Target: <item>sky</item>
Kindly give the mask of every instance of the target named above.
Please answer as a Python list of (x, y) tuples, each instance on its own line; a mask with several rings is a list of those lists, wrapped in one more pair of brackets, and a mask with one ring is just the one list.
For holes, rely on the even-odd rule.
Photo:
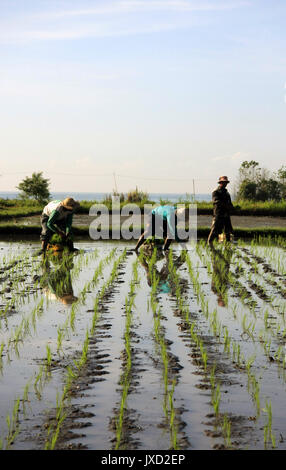
[(50, 179), (50, 191), (82, 192), (110, 192), (114, 189), (125, 192), (136, 187), (148, 192), (190, 193), (205, 193), (213, 190), (220, 175), (227, 175), (231, 181), (229, 189), (234, 190), (241, 163), (246, 160), (257, 160), (261, 166), (275, 172), (285, 163), (286, 85), (286, 34), (285, 30), (286, 0), (93, 0), (0, 0), (0, 191), (14, 191), (21, 180), (35, 172), (43, 171), (43, 176)]

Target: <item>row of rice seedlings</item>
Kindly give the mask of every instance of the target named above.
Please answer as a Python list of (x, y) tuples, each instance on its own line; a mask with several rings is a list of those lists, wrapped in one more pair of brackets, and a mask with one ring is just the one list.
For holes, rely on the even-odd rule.
[[(239, 296), (239, 302), (243, 305), (244, 313), (242, 319), (242, 327), (243, 333), (248, 335), (255, 343), (256, 340), (255, 333), (257, 316), (256, 315), (253, 307), (245, 303), (245, 296)], [(285, 364), (285, 355), (281, 361), (282, 352), (282, 348), (280, 344), (277, 350), (272, 357), (269, 353), (270, 348), (269, 345), (269, 338), (266, 342), (265, 335), (260, 333), (256, 332), (256, 336), (259, 336), (260, 342), (264, 344), (264, 350), (267, 356), (273, 358), (278, 362), (278, 364), (284, 368)], [(231, 274), (228, 279), (228, 284), (235, 289), (237, 285), (237, 281), (236, 281)], [(236, 319), (237, 308), (236, 306), (231, 303), (228, 306), (230, 310), (232, 310)], [(267, 324), (267, 329), (268, 327), (275, 338), (276, 336), (276, 332), (270, 328)], [(254, 318), (253, 320), (247, 320), (249, 312)], [(266, 327), (266, 315), (264, 315), (264, 323)], [(285, 328), (284, 330), (283, 337), (285, 336)], [(245, 308), (247, 308), (247, 312), (245, 312)], [(266, 344), (268, 347), (266, 350)], [(279, 327), (276, 328), (279, 330)]]
[(19, 264), (23, 264), (26, 263), (28, 258), (29, 258), (29, 254), (27, 249), (24, 250), (23, 250), (18, 254), (16, 254), (12, 252), (4, 254), (2, 258), (1, 259), (1, 274), (3, 274), (8, 273), (10, 277), (13, 277), (13, 274), (16, 274), (18, 277), (18, 272)]
[(173, 397), (176, 383), (175, 379), (171, 380), (169, 377), (169, 359), (167, 345), (161, 322), (161, 309), (157, 297), (157, 292), (159, 281), (159, 277), (153, 267), (155, 265), (157, 257), (157, 250), (155, 247), (150, 260), (149, 267), (151, 282), (150, 303), (153, 314), (154, 330), (154, 335), (156, 343), (159, 347), (163, 368), (164, 398), (163, 403), (163, 408), (165, 416), (169, 425), (170, 433), (171, 449), (177, 450), (179, 447), (177, 436), (178, 431), (176, 421), (176, 414)]
[[(285, 368), (285, 355), (282, 359), (282, 346), (279, 342), (284, 340), (286, 333), (286, 328), (282, 329), (281, 323), (278, 322), (273, 325), (273, 323), (269, 321), (269, 309), (264, 307), (261, 308), (260, 323), (264, 324), (264, 329), (258, 329), (257, 321), (258, 319), (256, 314), (253, 308), (251, 308), (245, 303), (243, 298), (239, 298), (239, 300), (242, 304), (244, 309), (242, 320), (242, 327), (243, 333), (248, 335), (255, 343), (258, 338), (263, 347), (267, 358), (273, 359), (283, 368)], [(236, 306), (231, 303), (229, 307), (232, 311), (236, 311)], [(278, 342), (278, 345), (271, 345), (271, 337)], [(278, 348), (273, 355), (270, 352), (270, 347)], [(254, 320), (248, 320), (249, 314), (253, 316)], [(247, 308), (247, 312), (245, 312), (245, 308)], [(281, 339), (278, 338), (280, 334)]]
[[(253, 400), (256, 407), (256, 415), (259, 416), (260, 412), (259, 384), (255, 376), (251, 371), (251, 367), (253, 363), (254, 359), (253, 357), (249, 358), (245, 358), (241, 351), (239, 342), (236, 341), (230, 337), (227, 327), (222, 328), (220, 323), (217, 321), (216, 309), (210, 314), (207, 301), (204, 300), (205, 295), (201, 287), (198, 277), (195, 273), (190, 259), (188, 256), (186, 260), (188, 267), (190, 276), (203, 314), (209, 322), (211, 330), (218, 339), (221, 340), (224, 345), (224, 350), (241, 371), (247, 370), (249, 385), (248, 390)], [(212, 402), (215, 414), (218, 412), (220, 398), (220, 394), (219, 383), (215, 388), (212, 386)]]
[(131, 376), (132, 360), (131, 333), (131, 329), (133, 318), (132, 310), (134, 306), (136, 285), (138, 285), (138, 259), (136, 259), (132, 266), (132, 275), (128, 295), (125, 300), (125, 326), (124, 339), (126, 358), (124, 371), (120, 383), (122, 387), (120, 406), (118, 416), (116, 420), (116, 436), (115, 451), (121, 448), (123, 437), (123, 429), (124, 417), (127, 406), (127, 399), (132, 378)]
[[(196, 331), (198, 328), (193, 319), (186, 299), (184, 299), (179, 282), (179, 277), (175, 266), (174, 265), (172, 257), (172, 251), (170, 251), (169, 258), (169, 269), (175, 288), (176, 303), (179, 310), (185, 321), (189, 326), (189, 330), (192, 341), (200, 355), (203, 370), (206, 378), (208, 377), (211, 388), (211, 402), (217, 421), (220, 425), (224, 436), (227, 447), (231, 448), (231, 422), (227, 415), (224, 413), (223, 423), (220, 417), (220, 404), (221, 398), (220, 385), (215, 375), (216, 365), (210, 366), (207, 350), (202, 339)], [(204, 298), (200, 294), (201, 305), (205, 313), (209, 314), (208, 309), (208, 305)]]
[[(31, 323), (35, 329), (35, 321), (36, 317), (40, 315), (43, 311), (43, 305), (44, 299), (42, 298), (39, 302), (34, 308), (31, 314), (26, 318), (22, 318), (20, 324), (15, 327), (11, 334), (6, 343), (2, 340), (1, 347), (1, 355), (4, 355), (4, 352), (8, 357), (9, 362), (9, 354), (13, 349), (19, 358), (19, 348), (18, 350), (19, 343), (23, 343), (26, 336), (31, 335)], [(2, 369), (0, 366), (1, 371), (2, 373)]]
[[(26, 282), (23, 283), (21, 292), (17, 292), (17, 286), (19, 285), (12, 284), (10, 289), (12, 297), (8, 302), (5, 307), (5, 308), (0, 311), (0, 316), (5, 319), (6, 328), (9, 328), (7, 316), (7, 312), (14, 311), (22, 306), (27, 303), (31, 303), (31, 300), (36, 301), (38, 296), (42, 294), (41, 289), (45, 284), (48, 280), (49, 276), (49, 271), (42, 276), (40, 278), (37, 274), (33, 280), (33, 286), (34, 290), (31, 292), (27, 289)], [(22, 273), (21, 278), (27, 274), (31, 277), (35, 269), (37, 273), (42, 262), (42, 259), (40, 262), (32, 257), (26, 271)], [(76, 272), (76, 276), (78, 276), (80, 271), (83, 257), (80, 253), (79, 257), (79, 263), (75, 268)], [(60, 278), (56, 289), (60, 290), (65, 281), (66, 280)], [(60, 266), (64, 266), (68, 259), (70, 260), (70, 258), (64, 255)], [(90, 255), (85, 262), (87, 263), (89, 261)], [(18, 263), (17, 269), (20, 269), (20, 265)], [(39, 288), (37, 292), (35, 292), (35, 288)], [(97, 251), (95, 251), (95, 255), (97, 256)], [(94, 257), (94, 252), (91, 256)], [(44, 261), (45, 264), (48, 261)], [(31, 267), (31, 263), (34, 265)]]
[[(229, 338), (228, 330), (226, 326), (224, 326), (224, 343), (225, 347), (224, 349), (230, 352), (230, 344), (232, 344), (233, 352), (233, 359), (239, 367), (244, 367), (244, 359), (241, 353), (240, 348), (240, 344)], [(254, 332), (255, 326), (255, 321), (247, 321), (248, 314), (244, 313), (242, 321), (242, 325), (243, 334), (247, 334), (255, 342)], [(217, 310), (215, 309), (212, 314), (211, 326), (215, 335), (220, 336), (221, 332), (221, 324), (217, 320)], [(253, 307), (249, 309), (249, 306), (244, 304), (244, 298), (240, 297), (239, 296), (239, 300), (242, 304), (245, 312), (245, 308), (247, 308), (249, 313), (250, 313), (256, 318)], [(234, 311), (236, 316), (237, 304), (233, 305), (231, 302), (228, 306), (228, 308)], [(203, 304), (203, 311), (205, 311), (204, 304), (204, 295), (202, 292), (200, 299)], [(233, 280), (230, 276), (229, 280), (230, 286)], [(196, 280), (198, 282), (198, 275)], [(196, 285), (199, 286), (199, 284)]]
[(20, 410), (20, 404), (22, 404), (22, 411), (24, 416), (26, 416), (26, 403), (29, 403), (29, 389), (31, 384), (31, 380), (29, 380), (24, 387), (23, 393), (21, 398), (19, 397), (14, 400), (14, 404), (13, 408), (12, 413), (7, 415), (6, 417), (7, 433), (5, 438), (0, 438), (0, 450), (4, 450), (4, 443), (6, 443), (5, 450), (9, 450), (13, 444), (16, 438), (20, 431), (20, 422), (19, 418)]
[[(264, 283), (271, 286), (273, 285), (273, 281), (269, 273), (267, 278), (264, 272), (261, 268), (261, 265), (255, 259), (249, 260), (250, 259), (245, 260), (243, 257), (247, 267), (249, 264), (253, 270), (248, 272), (247, 281), (252, 290), (254, 290), (256, 294), (266, 302), (271, 302), (274, 298), (273, 294), (270, 295), (267, 291), (265, 284), (261, 284), (260, 279), (262, 279)], [(241, 256), (237, 250), (236, 252), (237, 256)], [(279, 293), (283, 294), (280, 289), (276, 294)]]
[[(6, 418), (7, 430), (8, 428), (7, 434), (5, 439), (6, 443), (6, 450), (9, 450), (11, 446), (15, 440), (19, 432), (19, 416), (20, 400), (18, 397), (15, 401), (12, 413), (7, 415)], [(3, 439), (0, 439), (0, 450), (4, 449), (3, 448)]]
[(65, 402), (68, 397), (68, 394), (72, 384), (78, 377), (81, 371), (87, 362), (88, 354), (89, 341), (90, 333), (88, 329), (87, 329), (84, 343), (83, 344), (82, 352), (79, 360), (73, 360), (75, 367), (72, 369), (69, 365), (67, 368), (67, 376), (66, 381), (63, 392), (61, 396), (57, 395), (56, 406), (56, 411), (55, 422), (52, 422), (49, 427), (47, 432), (47, 436), (45, 446), (45, 450), (54, 450), (60, 431), (62, 425), (67, 415), (66, 410), (66, 404)]
[[(265, 286), (260, 284), (257, 277), (255, 277), (258, 292), (260, 295), (268, 296), (268, 301), (272, 303), (274, 299), (277, 301), (277, 294), (283, 298), (283, 301), (278, 304), (272, 305), (273, 309), (277, 310), (278, 313), (283, 315), (283, 319), (285, 322), (284, 315), (286, 311), (285, 295), (286, 297), (285, 281), (283, 282), (278, 278), (282, 276), (270, 267), (267, 273), (261, 267), (264, 262), (268, 261), (267, 257), (267, 253), (264, 252), (263, 254), (259, 253), (259, 255), (252, 245), (251, 249), (246, 251), (248, 255), (250, 250), (251, 261), (251, 266), (254, 266), (255, 274), (262, 278), (265, 283), (270, 286), (275, 288), (275, 294), (267, 294)], [(253, 282), (252, 277), (250, 272), (249, 275), (249, 283)], [(246, 264), (250, 264), (250, 259), (245, 259)], [(260, 247), (256, 247), (257, 249)]]
[[(279, 321), (282, 321), (285, 327), (285, 318), (286, 306), (285, 297), (286, 295), (285, 282), (281, 284), (277, 279), (277, 275), (271, 272), (266, 274), (258, 269), (258, 273), (266, 284), (271, 286), (275, 288), (275, 292), (270, 295), (265, 292), (265, 287), (256, 280), (256, 284), (262, 293), (264, 290), (264, 295), (268, 295), (268, 299), (264, 299), (271, 304), (271, 308), (279, 314)], [(278, 297), (283, 297), (281, 298)], [(275, 304), (274, 302), (275, 299)]]
[[(8, 279), (4, 285), (2, 285), (2, 305), (5, 305), (0, 310), (0, 319), (2, 318), (6, 319), (7, 315), (10, 311), (15, 312), (16, 308), (24, 304), (25, 302), (30, 300), (31, 296), (35, 297), (35, 287), (34, 283), (32, 293), (27, 287), (25, 280), (26, 280), (25, 276), (31, 277), (32, 270), (30, 265), (26, 270), (21, 273), (20, 272), (22, 264), (26, 261), (23, 259), (17, 267), (17, 277), (13, 279), (9, 274)], [(9, 292), (9, 300), (4, 296)], [(19, 293), (19, 288), (21, 289)]]
[(267, 261), (269, 260), (274, 268), (280, 276), (285, 276), (286, 273), (285, 268), (286, 256), (285, 249), (284, 245), (283, 250), (278, 248), (280, 243), (273, 242), (268, 244), (268, 246), (260, 246), (262, 245), (261, 241), (257, 240), (252, 240), (251, 245), (251, 251), (257, 256), (261, 256), (261, 250), (263, 256)]
[[(248, 375), (248, 390), (256, 407), (256, 419), (260, 416), (261, 405), (260, 394), (260, 388), (259, 383), (255, 375), (252, 371), (252, 367), (255, 357), (245, 358), (240, 349), (240, 344), (234, 340), (229, 338), (227, 327), (223, 327), (224, 335), (224, 350), (230, 354), (230, 343), (232, 347), (232, 359), (241, 370), (246, 370)], [(193, 268), (189, 257), (187, 257), (187, 262), (193, 283), (203, 312), (207, 318), (211, 318), (209, 314), (206, 302), (202, 301), (204, 295), (199, 282), (198, 276), (194, 274)], [(215, 412), (219, 403), (220, 395), (217, 387), (213, 395), (212, 399)], [(210, 325), (215, 333), (220, 337), (222, 329), (213, 324), (213, 317)], [(275, 447), (275, 437), (272, 431), (267, 435), (271, 437), (272, 447)]]
[(60, 352), (64, 353), (62, 346), (63, 342), (69, 335), (70, 328), (73, 332), (75, 329), (75, 322), (77, 313), (82, 304), (84, 304), (86, 299), (87, 293), (91, 292), (91, 288), (95, 286), (99, 278), (102, 274), (105, 267), (109, 265), (115, 255), (116, 249), (114, 249), (102, 260), (101, 260), (98, 266), (95, 270), (92, 279), (87, 281), (78, 296), (78, 299), (73, 303), (69, 312), (69, 315), (66, 319), (63, 325), (59, 325), (57, 329), (57, 352), (60, 353)]
[[(42, 396), (42, 392), (45, 384), (50, 377), (50, 372), (52, 361), (52, 355), (50, 346), (47, 343), (46, 347), (46, 351), (47, 355), (46, 359), (45, 364), (40, 366), (38, 371), (35, 375), (33, 386), (36, 397), (41, 400)], [(29, 330), (29, 319), (25, 319), (23, 324), (25, 328), (23, 332), (23, 328), (17, 327), (15, 330), (15, 335), (12, 335), (9, 341), (9, 345), (14, 344), (15, 342), (16, 346), (20, 340), (23, 340), (24, 336)], [(43, 299), (41, 299), (40, 303), (34, 307), (31, 317), (33, 324), (35, 321), (35, 317), (41, 314), (43, 305)], [(27, 400), (28, 388), (33, 380), (31, 378), (28, 383), (25, 387), (25, 389), (22, 401), (23, 405), (23, 412), (25, 415), (25, 404)], [(1, 357), (5, 346), (6, 344), (2, 343), (1, 348)], [(14, 439), (19, 432), (17, 427), (17, 434), (14, 432)], [(110, 256), (108, 256), (107, 264), (111, 260)], [(0, 356), (0, 366), (2, 363)], [(113, 257), (114, 253), (113, 251), (112, 255)], [(12, 434), (8, 432), (8, 435)], [(9, 353), (8, 358), (9, 360)]]
[[(122, 254), (114, 261), (110, 276), (97, 294), (94, 303), (94, 311), (90, 327), (87, 327), (85, 339), (82, 350), (82, 353), (79, 360), (74, 360), (73, 362), (74, 366), (67, 366), (66, 382), (61, 397), (57, 397), (56, 417), (55, 422), (50, 424), (45, 445), (45, 450), (54, 450), (60, 431), (62, 425), (66, 417), (66, 401), (69, 397), (69, 392), (73, 383), (77, 380), (88, 359), (89, 338), (93, 336), (95, 332), (96, 326), (99, 316), (99, 304), (104, 298), (107, 289), (111, 287), (118, 275), (118, 271), (119, 267), (126, 257), (126, 250), (124, 250)], [(111, 255), (114, 256), (115, 252), (114, 250)]]
[[(13, 348), (19, 356), (18, 347), (19, 342), (23, 342), (26, 335), (30, 334), (30, 327), (31, 321), (35, 332), (36, 321), (36, 317), (37, 319), (43, 311), (43, 303), (44, 299), (42, 298), (38, 304), (34, 308), (30, 317), (31, 318), (23, 318), (20, 324), (16, 327), (14, 332), (10, 337), (7, 344), (6, 354), (9, 354), (10, 349)], [(99, 276), (102, 272), (104, 265), (108, 265), (113, 256), (115, 251), (113, 249), (112, 253), (107, 256), (105, 260), (102, 260), (93, 277), (92, 282), (89, 282), (84, 287), (78, 302), (81, 303), (85, 300), (86, 291), (91, 288), (91, 283), (94, 285)], [(58, 327), (58, 348), (60, 348), (65, 335), (64, 334), (65, 328)], [(74, 324), (75, 310), (75, 304), (71, 307), (70, 320), (70, 324), (73, 328)], [(85, 262), (85, 266), (87, 266), (87, 262)], [(79, 274), (79, 271), (76, 273)], [(3, 344), (2, 349), (3, 353), (3, 351)]]

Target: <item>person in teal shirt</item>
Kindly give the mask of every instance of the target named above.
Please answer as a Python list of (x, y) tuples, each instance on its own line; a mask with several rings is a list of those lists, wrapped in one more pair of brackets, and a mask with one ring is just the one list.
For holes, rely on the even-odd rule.
[(177, 227), (178, 217), (182, 217), (185, 213), (185, 208), (178, 209), (174, 206), (170, 205), (162, 205), (152, 209), (152, 210), (144, 232), (140, 237), (135, 248), (135, 251), (138, 251), (141, 245), (145, 242), (148, 237), (153, 236), (157, 236), (164, 239), (164, 243), (163, 250), (168, 250), (172, 241), (172, 240), (181, 241), (178, 237), (177, 232)]

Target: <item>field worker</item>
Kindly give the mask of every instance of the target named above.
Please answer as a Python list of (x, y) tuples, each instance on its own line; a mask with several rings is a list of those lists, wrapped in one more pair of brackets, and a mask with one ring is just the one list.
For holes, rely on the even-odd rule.
[(185, 217), (186, 209), (184, 208), (177, 209), (173, 206), (169, 205), (164, 205), (156, 207), (152, 210), (147, 223), (146, 229), (140, 237), (135, 248), (135, 251), (138, 251), (139, 247), (144, 243), (149, 236), (157, 236), (164, 239), (164, 243), (163, 250), (167, 250), (174, 239), (177, 241), (182, 241), (178, 238), (177, 231), (177, 225), (178, 219), (182, 219)]
[(227, 184), (230, 182), (227, 176), (220, 176), (218, 183), (218, 188), (212, 192), (213, 212), (213, 219), (211, 228), (208, 239), (208, 244), (211, 245), (214, 239), (224, 230), (226, 236), (226, 240), (230, 242), (230, 235), (233, 231), (230, 216), (231, 211), (233, 208), (230, 195), (226, 188)]
[(55, 200), (50, 202), (44, 207), (41, 218), (42, 231), (40, 237), (42, 244), (42, 248), (41, 252), (45, 254), (49, 240), (54, 233), (59, 234), (66, 243), (71, 251), (76, 251), (73, 245), (73, 241), (70, 237), (73, 218), (73, 214), (80, 206), (79, 202), (70, 197), (66, 197), (63, 201), (59, 200)]

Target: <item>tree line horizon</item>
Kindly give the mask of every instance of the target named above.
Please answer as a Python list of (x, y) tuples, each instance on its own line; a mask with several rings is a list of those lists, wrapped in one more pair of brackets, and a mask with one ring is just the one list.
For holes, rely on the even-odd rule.
[[(286, 166), (282, 165), (277, 171), (272, 172), (266, 168), (260, 167), (259, 162), (253, 160), (248, 161), (243, 161), (238, 171), (238, 179), (235, 190), (235, 201), (248, 201), (259, 202), (274, 201), (279, 202), (285, 199), (286, 193)], [(46, 203), (51, 199), (50, 188), (50, 180), (43, 177), (42, 172), (34, 172), (31, 177), (27, 177), (22, 180), (16, 188), (20, 191), (20, 198), (26, 200), (33, 199), (42, 204)], [(110, 203), (115, 195), (120, 198), (120, 202), (133, 203), (139, 203), (150, 202), (149, 197), (149, 193), (141, 190), (136, 185), (136, 188), (125, 193), (114, 190), (111, 194), (107, 194), (103, 202)], [(195, 198), (190, 194), (186, 193), (186, 202), (195, 202)]]

